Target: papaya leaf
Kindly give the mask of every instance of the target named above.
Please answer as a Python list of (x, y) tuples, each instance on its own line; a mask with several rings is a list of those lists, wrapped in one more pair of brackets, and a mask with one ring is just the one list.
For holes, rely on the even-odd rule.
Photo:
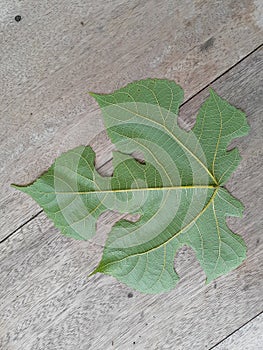
[[(245, 114), (221, 98), (211, 89), (209, 97), (200, 108), (194, 127), (188, 133), (177, 125), (178, 110), (183, 100), (183, 90), (171, 80), (147, 79), (132, 83), (111, 94), (101, 94), (91, 93), (100, 106), (108, 135), (117, 148), (113, 155), (114, 171), (112, 177), (103, 177), (94, 169), (95, 155), (91, 147), (81, 146), (62, 154), (54, 163), (49, 170), (31, 185), (15, 187), (31, 196), (44, 210), (63, 234), (78, 239), (89, 239), (95, 234), (98, 217), (107, 210), (116, 210), (121, 213), (139, 214), (139, 219), (135, 222), (120, 220), (112, 228), (105, 245), (102, 259), (93, 274), (98, 272), (111, 275), (131, 287), (145, 293), (159, 293), (169, 291), (175, 286), (179, 279), (174, 269), (174, 260), (176, 252), (184, 245), (191, 246), (207, 277), (208, 282), (236, 268), (246, 258), (246, 247), (242, 238), (230, 230), (226, 223), (226, 216), (242, 216), (243, 205), (228, 192), (223, 186), (237, 167), (241, 158), (237, 149), (226, 150), (233, 139), (247, 134), (249, 130)], [(141, 163), (130, 155), (135, 151), (140, 151), (143, 155), (145, 162)]]

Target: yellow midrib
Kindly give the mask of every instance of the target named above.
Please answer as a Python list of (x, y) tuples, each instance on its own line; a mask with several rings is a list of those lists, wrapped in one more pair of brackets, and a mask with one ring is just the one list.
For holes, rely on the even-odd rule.
[[(168, 134), (182, 147), (202, 166), (207, 173), (212, 179), (217, 186), (218, 183), (215, 177), (214, 176), (200, 159), (188, 148), (168, 129), (167, 130), (166, 126), (159, 123), (151, 119), (146, 116), (131, 110), (130, 110), (127, 108), (122, 107), (121, 104), (118, 104), (118, 107), (135, 115), (141, 118), (148, 120), (153, 123), (164, 129), (167, 133)], [(98, 96), (97, 94), (96, 97)]]
[(65, 191), (53, 192), (57, 195), (62, 194), (69, 194), (74, 195), (72, 194), (81, 195), (94, 194), (115, 193), (138, 192), (141, 191), (156, 191), (177, 190), (198, 189), (216, 189), (220, 186), (216, 185), (196, 185), (194, 186), (188, 185), (184, 186), (180, 186), (162, 187), (156, 187), (140, 188), (120, 189), (114, 189), (95, 191), (75, 191), (77, 192), (72, 191), (64, 192)]

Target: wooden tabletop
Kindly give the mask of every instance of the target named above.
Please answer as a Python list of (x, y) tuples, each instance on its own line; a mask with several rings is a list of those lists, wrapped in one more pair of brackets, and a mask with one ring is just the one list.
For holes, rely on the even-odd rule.
[[(262, 52), (263, 26), (263, 3), (259, 0), (222, 1), (126, 0), (104, 0), (10, 1), (0, 0), (0, 165), (0, 350), (91, 350), (109, 349), (170, 350), (237, 349), (259, 350), (263, 348), (263, 325), (261, 312), (263, 308), (262, 167), (263, 85)], [(194, 124), (197, 111), (208, 94), (208, 86), (246, 113), (252, 130), (249, 135), (234, 142), (242, 155), (242, 162), (227, 184), (228, 190), (245, 204), (244, 218), (228, 219), (229, 226), (244, 238), (248, 248), (248, 258), (239, 268), (205, 286), (205, 276), (191, 249), (185, 247), (176, 255), (175, 266), (181, 279), (177, 287), (169, 293), (156, 296), (139, 294), (110, 277), (97, 274), (88, 280), (87, 275), (97, 265), (102, 253), (102, 245), (117, 215), (112, 212), (100, 218), (96, 238), (90, 241), (75, 241), (61, 235), (34, 201), (10, 187), (11, 183), (25, 184), (31, 182), (51, 165), (55, 158), (63, 152), (79, 145), (91, 144), (97, 154), (96, 165), (104, 176), (111, 172), (111, 146), (106, 136), (100, 111), (94, 99), (88, 96), (87, 91), (110, 92), (130, 82), (147, 77), (168, 78), (180, 83), (186, 94), (179, 118), (189, 129)]]

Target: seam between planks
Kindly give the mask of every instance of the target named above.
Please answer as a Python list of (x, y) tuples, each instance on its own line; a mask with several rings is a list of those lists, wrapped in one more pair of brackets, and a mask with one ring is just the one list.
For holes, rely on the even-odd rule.
[(185, 101), (184, 101), (180, 107), (180, 108), (193, 99), (199, 94), (206, 89), (212, 84), (221, 78), (226, 74), (236, 67), (238, 65), (245, 60), (250, 56), (263, 47), (263, 43), (262, 43), (259, 45), (249, 53), (226, 70), (218, 76), (213, 80), (207, 84), (197, 92), (190, 97)]
[[(207, 84), (197, 92), (190, 97), (180, 105), (179, 114), (180, 117), (180, 110), (184, 105), (188, 103), (212, 84), (214, 83), (225, 75), (250, 56), (261, 49), (263, 47), (263, 43), (262, 43), (230, 67)], [(40, 210), (39, 212), (19, 226), (12, 232), (3, 239), (0, 242), (0, 244), (5, 242), (5, 241), (11, 237), (22, 228), (41, 214), (45, 210)], [(99, 170), (113, 159), (111, 158), (103, 164), (98, 168), (95, 170)], [(209, 350), (213, 349), (214, 347), (218, 345), (221, 341), (211, 348)], [(98, 110), (100, 108), (97, 108), (92, 111)], [(249, 322), (255, 318), (252, 318), (248, 323)], [(245, 324), (240, 327), (241, 329)], [(229, 336), (235, 332), (237, 331), (237, 330), (232, 333)], [(255, 316), (256, 318), (259, 314)], [(224, 338), (225, 339), (228, 337)]]
[(215, 345), (208, 349), (209, 350), (216, 349), (216, 347), (222, 343), (224, 341), (230, 337), (242, 328), (251, 322), (263, 313), (263, 311), (261, 311), (249, 320), (243, 324), (239, 327), (224, 338), (215, 344)]

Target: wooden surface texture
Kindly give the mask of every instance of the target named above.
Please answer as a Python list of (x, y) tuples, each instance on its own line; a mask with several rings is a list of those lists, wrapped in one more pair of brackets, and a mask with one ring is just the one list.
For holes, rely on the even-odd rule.
[[(74, 350), (99, 349), (178, 350), (228, 349), (261, 350), (263, 296), (262, 181), (263, 71), (261, 42), (263, 37), (262, 1), (252, 1), (107, 1), (10, 1), (0, 0), (0, 116), (1, 120), (0, 139), (0, 301), (0, 350)], [(44, 172), (60, 153), (78, 145), (91, 143), (97, 154), (96, 164), (102, 174), (109, 174), (112, 168), (110, 159), (112, 147), (106, 136), (97, 104), (88, 96), (87, 91), (108, 92), (129, 82), (147, 77), (170, 78), (181, 84), (185, 91), (185, 102), (180, 111), (180, 124), (188, 129), (193, 126), (198, 109), (208, 94), (208, 85), (212, 87), (223, 97), (247, 114), (251, 130), (247, 137), (237, 140), (232, 144), (239, 148), (243, 160), (227, 185), (230, 192), (244, 203), (246, 208), (243, 219), (228, 219), (229, 226), (244, 238), (248, 247), (248, 258), (238, 269), (205, 286), (204, 274), (190, 249), (184, 248), (176, 256), (175, 265), (181, 279), (176, 289), (167, 294), (156, 296), (143, 295), (130, 289), (108, 276), (96, 275), (88, 280), (87, 276), (100, 260), (103, 244), (112, 224), (118, 217), (116, 213), (109, 213), (100, 218), (96, 237), (91, 242), (79, 242), (63, 237), (29, 197), (10, 188), (11, 183), (28, 183)], [(15, 15), (21, 15), (21, 21), (15, 22)]]
[[(133, 1), (69, 1), (62, 0), (53, 2), (41, 0), (36, 7), (34, 0), (8, 2), (0, 0), (1, 15), (0, 51), (0, 86), (2, 127), (0, 131), (0, 184), (1, 188), (0, 207), (0, 239), (5, 238), (40, 210), (33, 201), (10, 188), (10, 183), (29, 183), (45, 170), (60, 153), (81, 144), (88, 144), (103, 127), (97, 104), (88, 96), (87, 91), (108, 92), (129, 82), (147, 77), (170, 78), (182, 85), (185, 91), (185, 100), (192, 96), (260, 45), (262, 38), (262, 25), (259, 14), (260, 2), (242, 1)], [(18, 12), (22, 18), (19, 23), (13, 19)]]
[(233, 334), (226, 339), (216, 347), (216, 350), (251, 350), (249, 349), (261, 350), (263, 342), (263, 315), (262, 313), (256, 317), (248, 323), (246, 324)]

